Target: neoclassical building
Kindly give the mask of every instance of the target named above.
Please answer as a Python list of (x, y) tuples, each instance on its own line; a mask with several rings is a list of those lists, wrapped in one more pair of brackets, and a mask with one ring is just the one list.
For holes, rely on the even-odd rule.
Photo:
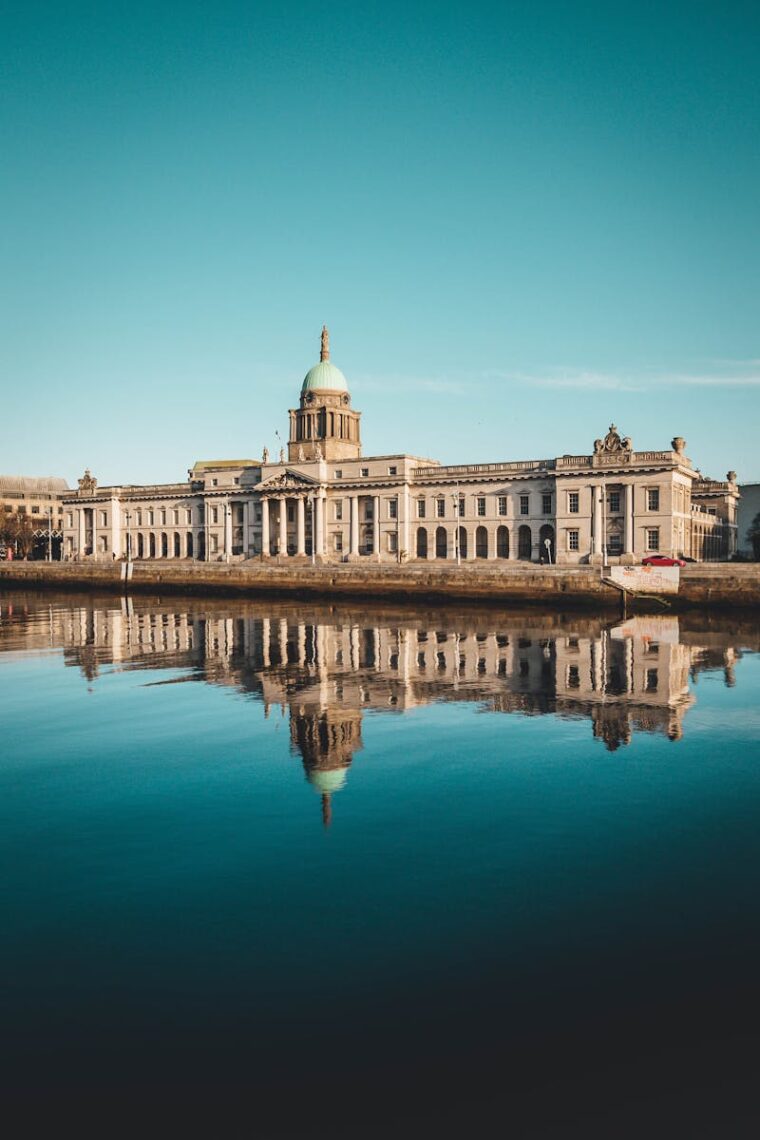
[(273, 458), (265, 447), (262, 458), (196, 462), (184, 483), (100, 487), (88, 470), (64, 502), (64, 558), (241, 560), (249, 558), (310, 559), (325, 561), (490, 560), (577, 563), (633, 563), (653, 552), (714, 559), (729, 557), (736, 550), (738, 489), (734, 471), (722, 482), (704, 479), (685, 454), (685, 439), (675, 436), (667, 449), (639, 451), (612, 425), (587, 454), (565, 454), (555, 458), (451, 465), (409, 454), (362, 456), (361, 413), (353, 408), (346, 376), (331, 362), (327, 328), (322, 329), (320, 361), (308, 371), (301, 386), (298, 407), (289, 411), (289, 443)]

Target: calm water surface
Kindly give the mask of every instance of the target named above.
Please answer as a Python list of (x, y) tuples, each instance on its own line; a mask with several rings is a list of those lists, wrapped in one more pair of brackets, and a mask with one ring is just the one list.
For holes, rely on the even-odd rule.
[(624, 622), (581, 615), (167, 600), (0, 594), (0, 835), (4, 926), (0, 962), (5, 1102), (102, 1116), (111, 1123), (130, 1110), (170, 1111), (176, 1123), (210, 1114), (212, 1135), (483, 1135), (488, 1129), (515, 1136), (756, 1134), (760, 852), (760, 622), (641, 616)]

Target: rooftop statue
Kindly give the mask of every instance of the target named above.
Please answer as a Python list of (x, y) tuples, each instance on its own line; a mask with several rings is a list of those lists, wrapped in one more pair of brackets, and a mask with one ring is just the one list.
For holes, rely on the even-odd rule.
[(627, 452), (632, 452), (632, 442), (630, 437), (621, 437), (618, 432), (616, 425), (611, 424), (607, 434), (603, 439), (598, 439), (594, 441), (594, 454)]
[(89, 468), (85, 470), (83, 477), (78, 480), (79, 494), (93, 494), (97, 486), (97, 480), (92, 476)]

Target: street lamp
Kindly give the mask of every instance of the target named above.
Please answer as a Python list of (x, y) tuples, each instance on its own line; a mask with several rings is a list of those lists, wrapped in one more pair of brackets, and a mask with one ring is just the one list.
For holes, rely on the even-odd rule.
[(129, 511), (125, 511), (126, 533), (126, 551), (127, 563), (131, 562), (131, 542), (130, 525), (131, 515)]
[(551, 539), (547, 537), (544, 540), (544, 545), (546, 549), (547, 553), (549, 564), (552, 564)]
[(460, 545), (459, 537), (460, 531), (460, 522), (459, 503), (460, 499), (457, 482), (457, 490), (452, 493), (452, 498), (454, 510), (455, 528), (454, 536), (455, 542), (455, 554), (457, 566), (461, 566)]
[(47, 561), (52, 562), (52, 515), (53, 511), (51, 503), (49, 504), (48, 511), (48, 544)]

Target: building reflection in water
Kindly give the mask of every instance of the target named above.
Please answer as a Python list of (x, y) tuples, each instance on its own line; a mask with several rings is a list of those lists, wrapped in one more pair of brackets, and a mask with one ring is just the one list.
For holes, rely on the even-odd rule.
[[(80, 603), (68, 598), (65, 604), (4, 602), (0, 609), (0, 648), (63, 648), (66, 662), (77, 666), (91, 683), (101, 667), (192, 669), (191, 679), (232, 686), (263, 701), (266, 716), (274, 706), (289, 714), (291, 747), (301, 758), (308, 781), (321, 798), (324, 824), (331, 824), (332, 797), (344, 787), (353, 758), (362, 748), (362, 720), (365, 710), (398, 714), (435, 701), (475, 701), (487, 711), (590, 719), (594, 736), (612, 751), (630, 742), (635, 732), (662, 733), (675, 742), (683, 735), (686, 712), (696, 702), (691, 684), (703, 670), (723, 669), (726, 685), (735, 684), (734, 666), (742, 653), (730, 643), (738, 637), (735, 621), (729, 634), (711, 625), (709, 632), (693, 632), (674, 616), (641, 616), (617, 623), (580, 615), (443, 610), (420, 614), (387, 607), (373, 615), (350, 607), (248, 603), (168, 603), (145, 599)], [(758, 630), (754, 624), (741, 632), (742, 644), (757, 648)]]

